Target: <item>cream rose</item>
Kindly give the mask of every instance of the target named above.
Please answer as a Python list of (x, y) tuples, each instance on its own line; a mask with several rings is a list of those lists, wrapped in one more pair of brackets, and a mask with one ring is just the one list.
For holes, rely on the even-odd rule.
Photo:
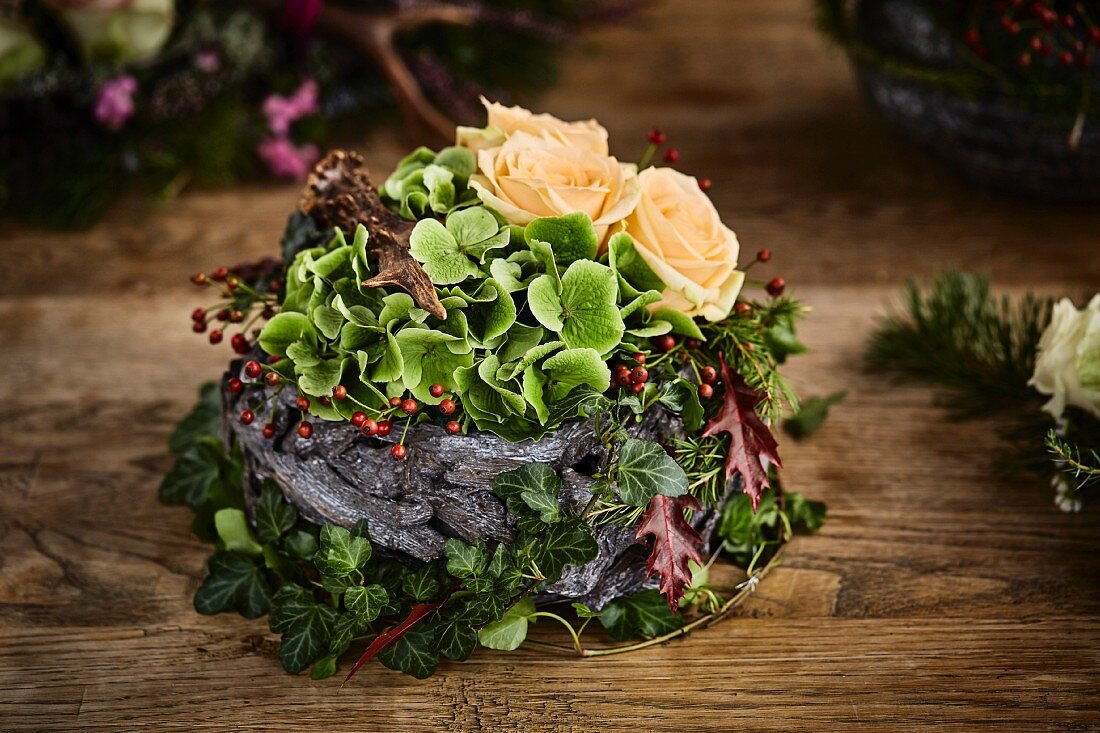
[(119, 61), (141, 60), (151, 57), (159, 51), (168, 39), (175, 22), (174, 0), (46, 0), (53, 7), (80, 43), (86, 56), (94, 58), (107, 58)]
[(469, 180), (484, 204), (498, 211), (510, 224), (525, 225), (537, 218), (583, 212), (592, 219), (599, 241), (604, 242), (611, 226), (622, 221), (637, 205), (640, 193), (636, 166), (619, 162), (615, 158), (583, 146), (573, 146), (553, 133), (535, 135), (521, 130), (511, 134), (500, 146), (482, 149), (477, 154), (479, 172)]
[(1041, 393), (1052, 397), (1042, 408), (1056, 419), (1061, 419), (1067, 405), (1078, 407), (1100, 418), (1100, 295), (1096, 295), (1084, 309), (1078, 311), (1069, 299), (1063, 299), (1054, 305), (1051, 320), (1040, 339), (1034, 373), (1029, 383)]
[(634, 238), (637, 251), (667, 286), (662, 298), (653, 308), (669, 307), (691, 316), (701, 316), (711, 321), (723, 319), (729, 314), (743, 285), (744, 273), (736, 269), (739, 247), (735, 233), (723, 224), (711, 201), (700, 188), (696, 179), (669, 168), (648, 168), (640, 174), (641, 197), (637, 208), (625, 221), (626, 231)]
[(519, 132), (557, 142), (566, 147), (582, 149), (606, 156), (609, 152), (607, 131), (593, 119), (585, 121), (567, 122), (548, 114), (535, 114), (519, 106), (507, 107), (482, 97), (481, 101), (487, 112), (487, 128), (458, 127), (456, 131), (456, 145), (470, 149), (476, 153), (483, 149), (501, 146), (512, 135)]

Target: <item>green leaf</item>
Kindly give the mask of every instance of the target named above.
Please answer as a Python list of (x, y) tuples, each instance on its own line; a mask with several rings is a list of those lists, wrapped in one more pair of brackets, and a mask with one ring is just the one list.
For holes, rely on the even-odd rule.
[(287, 502), (276, 484), (270, 480), (265, 480), (255, 506), (256, 528), (259, 541), (263, 543), (269, 543), (277, 541), (281, 536), (292, 528), (297, 520), (297, 511), (294, 506)]
[(529, 304), (532, 314), (546, 328), (559, 333), (569, 348), (592, 348), (602, 355), (608, 353), (620, 343), (625, 328), (617, 306), (617, 283), (614, 273), (607, 267), (588, 260), (580, 260), (571, 264), (562, 278), (560, 290), (555, 289), (552, 278), (544, 275), (532, 282), (528, 292)]
[(376, 583), (368, 586), (352, 586), (345, 591), (344, 598), (345, 608), (363, 622), (371, 622), (377, 618), (390, 599), (386, 589)]
[(472, 151), (464, 147), (450, 146), (442, 149), (434, 157), (434, 164), (447, 168), (457, 177), (465, 179), (472, 175), (476, 170), (476, 162)]
[(519, 647), (526, 638), (530, 617), (537, 611), (534, 602), (530, 597), (524, 597), (507, 610), (500, 620), (483, 626), (478, 633), (478, 639), (481, 645), (491, 649), (503, 651), (512, 651)]
[(312, 316), (313, 322), (317, 329), (329, 340), (333, 340), (338, 337), (345, 322), (344, 316), (337, 309), (324, 305), (320, 305), (313, 309)]
[(637, 251), (635, 247), (633, 238), (625, 232), (619, 232), (611, 237), (608, 243), (608, 257), (610, 266), (621, 278), (638, 291), (642, 292), (652, 290), (663, 291), (666, 286), (662, 279), (656, 275)]
[(541, 521), (548, 524), (558, 521), (561, 512), (557, 497), (561, 487), (561, 480), (548, 464), (533, 462), (513, 470), (499, 473), (493, 480), (493, 491), (505, 502), (509, 512), (516, 515), (537, 515)]
[(224, 547), (227, 551), (256, 556), (262, 554), (262, 548), (253, 536), (244, 511), (234, 508), (225, 508), (215, 512), (214, 519), (217, 533)]
[(314, 563), (322, 575), (338, 578), (344, 577), (363, 566), (371, 557), (371, 544), (366, 538), (353, 536), (346, 528), (337, 525), (325, 524), (320, 531), (318, 551), (314, 558)]
[(299, 530), (289, 535), (284, 539), (284, 545), (289, 553), (297, 558), (305, 560), (312, 560), (317, 550), (318, 546), (317, 538), (313, 536), (310, 532), (303, 530)]
[(593, 618), (601, 616), (602, 612), (592, 610), (585, 604), (578, 602), (573, 602), (571, 606), (578, 618)]
[(211, 488), (219, 478), (220, 459), (225, 454), (220, 438), (210, 436), (202, 438), (189, 450), (182, 455), (162, 481), (158, 490), (158, 499), (163, 503), (170, 505), (185, 504), (195, 509), (206, 501)]
[(688, 481), (684, 470), (669, 456), (661, 445), (653, 441), (628, 438), (623, 442), (620, 450), (617, 474), (619, 496), (628, 504), (635, 506), (647, 506), (655, 494), (672, 497), (681, 496), (688, 491)]
[(456, 538), (448, 538), (445, 543), (444, 552), (447, 559), (447, 572), (458, 578), (464, 578), (479, 575), (485, 572), (489, 559), (488, 552), (483, 540), (475, 544), (470, 544)]
[(498, 356), (502, 364), (521, 359), (532, 349), (538, 346), (542, 341), (545, 333), (544, 329), (538, 326), (530, 326), (520, 323), (515, 323), (507, 330), (507, 339), (505, 343), (498, 351)]
[(527, 536), (526, 540), (536, 539), (531, 557), (545, 578), (552, 583), (560, 578), (566, 566), (580, 566), (594, 559), (598, 553), (598, 546), (588, 526), (580, 517), (572, 516), (549, 525), (542, 525), (546, 529), (536, 537)]
[(442, 397), (433, 397), (429, 391), (432, 384), (441, 384), (446, 392), (453, 392), (457, 389), (454, 373), (457, 369), (471, 366), (474, 362), (473, 353), (453, 354), (449, 345), (460, 341), (455, 337), (437, 330), (418, 328), (405, 328), (396, 335), (403, 365), (402, 383), (417, 399), (430, 404), (438, 404)]
[(430, 563), (408, 574), (402, 580), (401, 585), (402, 591), (418, 602), (424, 602), (433, 600), (439, 595), (443, 588), (439, 578), (438, 566)]
[(426, 679), (434, 673), (438, 665), (437, 647), (435, 629), (425, 626), (423, 622), (411, 629), (394, 642), (383, 649), (378, 656), (379, 661), (388, 668), (402, 672), (418, 679)]
[(591, 348), (571, 348), (559, 352), (546, 359), (541, 368), (548, 378), (545, 389), (548, 400), (554, 402), (564, 398), (576, 387), (586, 385), (600, 392), (606, 391), (610, 386), (611, 372), (599, 352)]
[(284, 311), (275, 315), (271, 320), (266, 323), (259, 336), (259, 343), (266, 353), (273, 355), (286, 356), (286, 350), (292, 343), (306, 339), (313, 341), (317, 340), (317, 332), (307, 316), (300, 313)]
[(559, 217), (549, 217), (536, 219), (528, 224), (523, 235), (528, 242), (535, 240), (551, 243), (557, 261), (565, 265), (578, 260), (595, 260), (598, 249), (598, 239), (591, 219), (582, 211)]
[(670, 308), (661, 308), (652, 313), (652, 318), (670, 322), (672, 328), (672, 332), (678, 334), (703, 341), (707, 340), (699, 327), (691, 317), (679, 311), (674, 310)]
[(338, 657), (334, 654), (329, 654), (317, 660), (312, 666), (310, 675), (311, 679), (316, 680), (326, 679), (334, 675), (337, 669)]
[(793, 528), (804, 528), (812, 532), (819, 530), (824, 524), (827, 512), (827, 508), (824, 502), (808, 500), (800, 493), (784, 493), (785, 509)]
[(208, 560), (209, 574), (195, 594), (194, 603), (196, 609), (200, 614), (208, 615), (235, 610), (247, 619), (257, 618), (268, 612), (271, 591), (263, 577), (260, 566), (252, 559), (232, 552), (218, 551)]
[(818, 396), (812, 397), (801, 403), (797, 412), (784, 420), (782, 424), (785, 431), (796, 439), (801, 439), (810, 435), (821, 427), (828, 415), (830, 407), (842, 401), (847, 395), (846, 389), (833, 393), (823, 398)]
[(272, 631), (283, 633), (279, 653), (284, 670), (295, 675), (306, 668), (327, 651), (338, 613), (331, 607), (317, 602), (309, 591), (295, 584), (291, 583), (281, 587), (272, 600), (269, 624)]
[(612, 600), (604, 608), (599, 620), (611, 637), (618, 641), (626, 641), (636, 636), (656, 637), (679, 629), (683, 624), (682, 618), (670, 610), (667, 602), (656, 589), (646, 589), (636, 594)]
[(439, 652), (449, 659), (456, 661), (464, 661), (470, 657), (476, 647), (477, 641), (477, 632), (469, 625), (458, 620), (450, 620), (439, 629)]
[[(221, 402), (219, 386), (213, 382), (202, 385), (199, 392), (199, 400), (189, 413), (179, 422), (173, 431), (169, 443), (169, 449), (178, 456), (183, 454), (195, 446), (203, 436), (219, 436), (221, 428)], [(541, 335), (541, 329), (532, 329), (538, 331)]]
[(692, 433), (697, 432), (702, 426), (704, 411), (698, 396), (698, 389), (685, 379), (678, 378), (663, 383), (660, 388), (658, 399), (660, 403), (675, 413), (680, 415), (683, 421), (685, 429)]

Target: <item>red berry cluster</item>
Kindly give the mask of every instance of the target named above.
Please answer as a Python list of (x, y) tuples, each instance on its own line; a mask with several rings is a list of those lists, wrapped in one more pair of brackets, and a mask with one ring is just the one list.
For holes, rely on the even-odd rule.
[(235, 353), (243, 355), (253, 350), (248, 335), (258, 318), (269, 319), (276, 314), (277, 294), (282, 288), (282, 282), (272, 278), (280, 266), (279, 261), (272, 258), (265, 258), (259, 262), (217, 267), (210, 273), (198, 273), (189, 278), (195, 286), (217, 288), (221, 302), (208, 308), (197, 307), (191, 312), (192, 330), (196, 333), (207, 333), (210, 344), (219, 344), (225, 339), (225, 327), (216, 324), (242, 324), (239, 331), (231, 336), (230, 344)]
[[(643, 158), (643, 162), (648, 162), (651, 157), (658, 149), (666, 144), (667, 140), (667, 135), (661, 130), (657, 128), (652, 128), (647, 135), (647, 139), (649, 143), (649, 148)], [(678, 149), (671, 147), (666, 149), (662, 156), (665, 163), (669, 165), (673, 165), (680, 161), (681, 155)], [(708, 178), (703, 178), (698, 180), (698, 184), (700, 189), (705, 192), (710, 190), (712, 186), (712, 181)]]
[(630, 357), (636, 364), (632, 367), (625, 363), (621, 363), (616, 366), (612, 382), (621, 389), (629, 389), (632, 394), (639, 394), (644, 391), (646, 383), (649, 378), (649, 373), (645, 366), (647, 355), (641, 352), (636, 352)]
[(967, 12), (968, 24), (963, 37), (966, 44), (980, 59), (990, 58), (990, 44), (1013, 49), (1016, 64), (1022, 68), (1030, 67), (1037, 56), (1053, 58), (1064, 67), (1088, 70), (1100, 45), (1100, 26), (1083, 2), (1065, 2), (1061, 0), (1000, 0), (991, 4), (975, 1)]

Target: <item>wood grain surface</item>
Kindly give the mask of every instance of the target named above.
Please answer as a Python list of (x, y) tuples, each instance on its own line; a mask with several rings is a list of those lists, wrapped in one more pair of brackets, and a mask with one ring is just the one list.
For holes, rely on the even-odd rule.
[[(650, 125), (660, 125), (680, 151), (684, 170), (714, 179), (713, 198), (749, 253), (764, 245), (776, 252), (768, 273), (781, 274), (816, 311), (803, 334), (814, 351), (790, 366), (798, 388), (809, 396), (847, 387), (851, 394), (813, 439), (781, 446), (791, 487), (830, 503), (829, 520), (821, 534), (797, 539), (739, 616), (698, 636), (633, 655), (581, 661), (532, 650), (476, 653), (468, 663), (449, 663), (424, 683), (371, 665), (346, 687), (282, 673), (265, 622), (195, 614), (190, 597), (202, 578), (207, 548), (189, 535), (187, 511), (157, 505), (154, 490), (170, 462), (165, 445), (172, 424), (190, 407), (197, 385), (218, 373), (229, 353), (189, 333), (187, 315), (198, 299), (185, 278), (193, 271), (270, 254), (297, 194), (294, 186), (195, 192), (159, 209), (128, 200), (91, 231), (64, 235), (0, 224), (0, 629), (0, 730), (620, 731), (801, 730), (1080, 731), (1100, 728), (1100, 505), (1073, 516), (1055, 510), (1050, 488), (1034, 481), (991, 479), (992, 424), (948, 424), (928, 389), (862, 373), (858, 359), (866, 335), (904, 277), (958, 265), (990, 273), (1003, 288), (1083, 295), (1100, 285), (1100, 215), (1095, 207), (1055, 207), (976, 191), (898, 139), (861, 105), (844, 59), (814, 33), (809, 0), (664, 0), (640, 22), (595, 33), (568, 57), (560, 84), (538, 106), (566, 117), (597, 116), (609, 127), (617, 154), (635, 159)], [(377, 170), (388, 170), (410, 143), (395, 129), (382, 127), (360, 145)]]

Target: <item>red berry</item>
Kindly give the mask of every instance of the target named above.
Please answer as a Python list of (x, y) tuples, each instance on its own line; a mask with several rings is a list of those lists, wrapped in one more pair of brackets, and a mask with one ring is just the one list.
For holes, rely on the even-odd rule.
[(390, 434), (392, 430), (392, 422), (388, 420), (384, 420), (377, 423), (377, 434), (384, 437)]
[(374, 435), (378, 430), (378, 423), (374, 420), (370, 418), (366, 418), (359, 427), (363, 435), (368, 436)]
[(399, 461), (405, 459), (407, 455), (407, 448), (401, 444), (396, 444), (391, 447), (390, 452), (393, 459)]
[(624, 388), (628, 387), (632, 384), (629, 370), (616, 373), (614, 380), (617, 385)]
[(249, 360), (244, 364), (243, 372), (246, 377), (254, 379), (259, 377), (262, 371), (262, 368), (259, 362), (254, 360)]
[(347, 395), (347, 388), (343, 385), (338, 385), (333, 389), (332, 394), (333, 398), (337, 400), (341, 400), (346, 399)]
[(223, 337), (223, 332), (219, 329), (212, 329), (209, 334), (209, 342), (212, 344), (218, 344), (222, 341)]
[(664, 157), (664, 161), (668, 164), (675, 164), (680, 158), (680, 153), (675, 148), (671, 148), (665, 152)]
[(279, 292), (282, 288), (283, 284), (281, 280), (272, 280), (268, 287), (269, 291), (275, 293)]
[(243, 382), (239, 378), (235, 377), (230, 377), (227, 382), (227, 388), (229, 392), (234, 394), (242, 391), (243, 387)]
[(255, 415), (253, 411), (249, 409), (244, 409), (246, 410), (241, 411), (239, 418), (241, 423), (245, 425), (251, 425), (255, 419)]
[(647, 355), (641, 352), (637, 352), (632, 355), (632, 357), (638, 365), (644, 365), (646, 362)]
[(785, 288), (785, 280), (780, 277), (776, 277), (769, 281), (765, 288), (769, 295), (776, 297), (781, 296)]
[(1025, 51), (1021, 53), (1018, 57), (1018, 64), (1022, 67), (1026, 67), (1030, 66), (1032, 59), (1031, 54)]
[(685, 341), (685, 347), (690, 350), (695, 350), (701, 348), (701, 341), (697, 339), (693, 338), (687, 338)]
[(223, 281), (227, 278), (229, 273), (227, 267), (221, 266), (215, 269), (211, 275), (211, 278), (218, 281)]
[(740, 301), (735, 304), (734, 310), (736, 314), (743, 317), (747, 317), (751, 315), (752, 311), (752, 305), (744, 301)]
[(271, 355), (268, 360), (270, 364), (276, 364), (280, 362), (283, 357), (278, 355)]
[(190, 318), (194, 321), (205, 321), (205, 310), (200, 307), (196, 307), (193, 311)]
[(311, 438), (313, 434), (313, 424), (307, 421), (301, 421), (297, 427), (297, 431), (300, 436), (305, 439)]
[(193, 323), (192, 329), (196, 333), (202, 333), (206, 331), (207, 326), (205, 322), (201, 321), (197, 321)]
[(282, 381), (282, 376), (278, 373), (274, 371), (267, 371), (264, 376), (264, 380), (267, 385), (273, 387), (278, 386)]
[(668, 335), (663, 335), (665, 336), (656, 337), (654, 341), (655, 345), (662, 351), (667, 352), (675, 348), (677, 342), (674, 336)]
[(1074, 58), (1073, 54), (1069, 51), (1065, 51), (1060, 55), (1060, 59), (1063, 64), (1067, 66), (1071, 66), (1074, 62)]
[(768, 262), (771, 258), (771, 253), (769, 249), (765, 248), (759, 250), (756, 256), (757, 260), (761, 262)]
[(269, 320), (274, 317), (276, 313), (275, 309), (271, 306), (265, 306), (261, 313), (262, 319)]
[(460, 423), (456, 420), (451, 420), (446, 423), (445, 428), (448, 433), (454, 435), (459, 433), (461, 429)]
[(262, 431), (263, 437), (267, 439), (273, 438), (276, 432), (276, 429), (274, 425), (270, 423), (268, 423), (263, 426)]
[(190, 277), (192, 283), (197, 286), (201, 286), (207, 284), (207, 276), (203, 273), (200, 272), (193, 275)]
[(304, 411), (310, 409), (310, 401), (307, 397), (303, 396), (298, 396), (295, 403), (298, 409)]
[(440, 384), (432, 384), (429, 389), (430, 396), (437, 398), (441, 397), (444, 392), (444, 387)]
[(645, 383), (641, 382), (631, 384), (630, 391), (634, 394), (638, 394), (644, 391), (645, 387)]
[(710, 190), (712, 186), (712, 181), (708, 178), (700, 179), (698, 184), (700, 189), (705, 192)]
[(252, 349), (246, 337), (240, 333), (232, 335), (230, 343), (235, 352), (242, 355), (247, 353)]
[(649, 142), (655, 145), (661, 145), (665, 143), (666, 139), (666, 134), (662, 131), (656, 128), (650, 130), (647, 136)]
[(713, 397), (714, 392), (713, 387), (709, 384), (701, 384), (698, 389), (698, 394), (700, 398), (705, 400)]
[(438, 406), (439, 413), (445, 416), (449, 416), (455, 412), (456, 406), (455, 402), (450, 399), (443, 399)]
[(417, 413), (419, 409), (419, 405), (416, 400), (409, 398), (400, 403), (400, 407), (402, 411), (409, 415)]
[(633, 369), (630, 374), (630, 381), (635, 384), (644, 383), (648, 380), (648, 372), (646, 368), (642, 366), (638, 366)]
[(401, 405), (402, 401), (402, 398), (398, 396), (393, 396), (395, 397), (391, 397), (389, 401), (390, 405), (395, 407)]
[(964, 38), (966, 43), (973, 46), (979, 43), (981, 39), (979, 31), (975, 28), (971, 28), (966, 31)]
[(230, 276), (226, 278), (226, 285), (229, 291), (233, 291), (239, 286), (240, 282), (239, 278), (235, 276)]
[(368, 417), (365, 412), (359, 411), (355, 411), (350, 420), (351, 424), (357, 428), (361, 427), (367, 421)]
[(1038, 37), (1032, 37), (1029, 42), (1029, 45), (1032, 51), (1036, 52), (1040, 52), (1043, 48), (1043, 44), (1042, 40)]
[(712, 366), (705, 366), (700, 371), (700, 378), (703, 383), (708, 384), (713, 384), (717, 379), (717, 370)]
[(233, 310), (229, 312), (229, 321), (233, 323), (238, 323), (244, 320), (244, 314), (239, 310)]

